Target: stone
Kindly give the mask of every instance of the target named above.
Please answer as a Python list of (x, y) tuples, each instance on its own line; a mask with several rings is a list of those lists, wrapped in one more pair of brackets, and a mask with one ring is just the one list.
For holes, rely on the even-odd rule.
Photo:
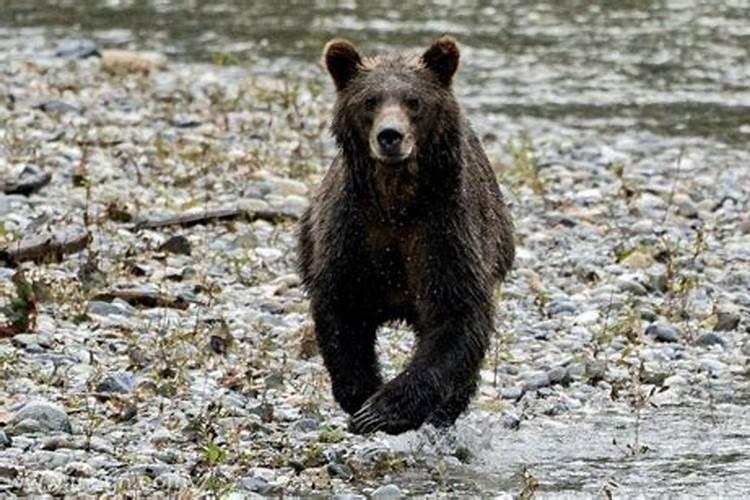
[(523, 388), (519, 386), (509, 386), (511, 387), (506, 387), (502, 389), (501, 394), (501, 398), (506, 399), (513, 400), (517, 400), (521, 398), (524, 392)]
[(539, 372), (528, 375), (525, 379), (524, 387), (525, 391), (536, 390), (550, 385), (550, 380), (548, 374), (545, 372)]
[(353, 476), (353, 472), (351, 468), (345, 464), (334, 462), (328, 464), (326, 468), (328, 473), (331, 478), (337, 478), (345, 480), (350, 480)]
[(88, 303), (87, 310), (88, 314), (103, 316), (110, 316), (131, 317), (135, 313), (136, 309), (128, 304), (117, 300), (110, 303), (101, 301), (91, 301)]
[(54, 432), (63, 432), (72, 433), (72, 430), (68, 415), (62, 407), (44, 400), (32, 401), (23, 406), (14, 417), (13, 422), (16, 427), (15, 432), (19, 432), (17, 425), (29, 420), (37, 422), (41, 431)]
[(191, 255), (192, 249), (191, 244), (187, 237), (181, 235), (177, 235), (171, 237), (159, 246), (157, 250), (164, 252), (180, 255)]
[(309, 417), (303, 417), (294, 423), (293, 426), (294, 429), (302, 432), (311, 432), (315, 431), (319, 429), (319, 422), (315, 418)]
[(127, 394), (132, 391), (135, 385), (135, 379), (131, 373), (124, 371), (109, 373), (96, 387), (96, 392), (109, 393)]
[(393, 484), (388, 484), (378, 488), (374, 491), (372, 493), (370, 497), (374, 500), (383, 500), (398, 499), (404, 496), (402, 491), (397, 485)]
[(264, 478), (256, 475), (241, 479), (238, 486), (243, 490), (261, 494), (262, 495), (275, 495), (281, 493), (281, 488), (278, 486), (271, 483)]
[(94, 467), (87, 463), (78, 461), (74, 461), (67, 464), (64, 469), (66, 475), (73, 477), (80, 478), (91, 477), (95, 475), (95, 471)]
[(569, 378), (567, 372), (567, 370), (563, 367), (556, 367), (551, 369), (547, 372), (547, 376), (551, 384), (562, 384), (566, 382)]
[(737, 329), (739, 325), (741, 318), (739, 314), (732, 312), (719, 312), (717, 316), (717, 322), (714, 327), (714, 331), (732, 331)]
[(5, 448), (12, 446), (12, 441), (11, 439), (4, 431), (0, 430), (0, 449)]
[(185, 489), (191, 486), (192, 483), (188, 477), (180, 473), (174, 472), (165, 472), (156, 477), (156, 481), (157, 485), (164, 489), (173, 491)]
[(646, 335), (653, 336), (656, 341), (670, 343), (678, 342), (681, 336), (680, 332), (673, 325), (661, 323), (655, 323), (648, 326), (645, 331)]
[(696, 345), (704, 347), (707, 347), (715, 345), (719, 345), (723, 347), (726, 345), (726, 340), (717, 334), (713, 332), (709, 332), (701, 335), (696, 339), (695, 344)]

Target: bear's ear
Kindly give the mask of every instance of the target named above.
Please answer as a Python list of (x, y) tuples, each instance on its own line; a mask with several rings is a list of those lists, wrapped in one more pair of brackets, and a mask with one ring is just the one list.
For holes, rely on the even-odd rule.
[(459, 49), (456, 41), (452, 36), (444, 35), (433, 43), (431, 47), (422, 55), (421, 59), (426, 68), (434, 73), (441, 83), (449, 87), (453, 77), (457, 69), (460, 56)]
[(355, 48), (349, 41), (342, 39), (333, 39), (326, 44), (323, 53), (323, 63), (332, 77), (338, 91), (343, 90), (360, 69), (362, 62), (360, 55)]

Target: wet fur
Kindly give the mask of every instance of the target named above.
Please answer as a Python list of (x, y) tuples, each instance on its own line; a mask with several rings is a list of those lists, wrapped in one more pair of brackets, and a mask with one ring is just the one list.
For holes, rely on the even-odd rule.
[[(477, 387), (479, 371), (493, 331), (494, 287), (510, 270), (514, 255), (512, 225), (493, 172), (478, 139), (456, 103), (451, 90), (450, 75), (400, 57), (361, 59), (349, 82), (336, 82), (339, 89), (332, 127), (340, 152), (323, 180), (309, 210), (302, 217), (299, 229), (300, 272), (311, 299), (311, 310), (321, 353), (330, 375), (335, 399), (352, 417), (352, 430), (359, 432), (383, 430), (393, 434), (416, 428), (428, 420), (437, 425), (450, 425), (465, 410)], [(376, 163), (368, 153), (367, 136), (362, 136), (362, 95), (399, 74), (417, 94), (430, 96), (429, 119), (417, 124), (417, 152), (412, 164), (396, 168)], [(417, 349), (405, 370), (389, 382), (382, 381), (375, 352), (377, 327), (390, 320), (405, 320), (417, 334)], [(349, 69), (339, 68), (345, 76)]]

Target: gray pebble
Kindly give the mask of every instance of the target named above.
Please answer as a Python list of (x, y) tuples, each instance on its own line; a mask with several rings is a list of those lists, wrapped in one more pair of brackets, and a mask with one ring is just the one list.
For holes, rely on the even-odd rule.
[(524, 392), (522, 387), (518, 386), (509, 386), (511, 387), (506, 387), (502, 389), (501, 394), (501, 398), (506, 399), (513, 400), (517, 400), (521, 398)]
[(669, 343), (678, 342), (681, 335), (680, 334), (676, 327), (668, 324), (659, 323), (655, 323), (648, 326), (645, 333), (654, 337), (656, 341)]
[(78, 481), (78, 485), (82, 492), (86, 494), (93, 495), (101, 495), (106, 491), (111, 490), (111, 485), (104, 481), (98, 479), (92, 478), (83, 478)]
[(264, 478), (257, 476), (252, 476), (241, 479), (238, 486), (243, 490), (261, 494), (262, 495), (271, 495), (280, 493), (281, 489), (279, 486), (270, 483)]
[(45, 347), (49, 347), (49, 337), (38, 334), (18, 334), (11, 337), (11, 343), (16, 347), (25, 350), (30, 353), (40, 353), (44, 351)]
[(351, 479), (353, 476), (353, 471), (349, 466), (335, 462), (328, 464), (326, 468), (328, 473), (331, 478), (337, 478), (347, 480)]
[(572, 315), (576, 313), (577, 309), (576, 305), (572, 302), (568, 301), (554, 301), (549, 305), (548, 310), (549, 314), (554, 316), (559, 315)]
[(725, 365), (721, 362), (715, 359), (707, 358), (702, 360), (700, 364), (701, 370), (708, 372), (712, 374), (717, 374), (721, 372), (725, 369)]
[[(46, 431), (53, 432), (58, 431), (72, 433), (72, 430), (68, 415), (63, 408), (59, 406), (46, 401), (39, 400), (30, 402), (20, 409), (13, 419), (13, 424), (20, 424), (27, 420), (32, 420), (38, 423), (41, 431)], [(18, 431), (18, 425), (16, 425), (15, 433), (22, 433)]]
[(618, 281), (618, 286), (620, 290), (624, 292), (628, 292), (639, 296), (647, 294), (647, 289), (640, 283), (634, 279), (627, 278), (623, 278)]
[(136, 310), (128, 304), (115, 301), (111, 303), (99, 301), (91, 301), (88, 305), (87, 310), (88, 314), (91, 314), (103, 316), (112, 316), (131, 317)]
[(319, 429), (319, 422), (315, 418), (309, 417), (303, 417), (293, 424), (293, 429), (303, 432), (310, 432), (315, 431)]
[(5, 431), (0, 430), (0, 448), (6, 448), (12, 446), (12, 441), (10, 437), (6, 435)]
[(527, 391), (534, 390), (545, 387), (550, 385), (550, 380), (548, 374), (545, 372), (538, 372), (527, 376), (524, 385), (524, 389)]
[(717, 334), (713, 332), (709, 332), (701, 335), (696, 339), (695, 343), (696, 345), (706, 347), (715, 345), (726, 346), (726, 341), (722, 337)]
[(135, 385), (135, 379), (131, 373), (124, 371), (114, 372), (107, 375), (96, 387), (96, 392), (109, 393), (127, 394), (131, 392)]
[(67, 464), (64, 470), (66, 475), (78, 478), (91, 477), (95, 475), (95, 469), (89, 464), (85, 462), (75, 461)]
[(192, 484), (189, 478), (180, 473), (172, 472), (165, 472), (156, 477), (156, 484), (165, 489), (174, 491), (188, 488)]
[(551, 384), (560, 384), (565, 382), (567, 378), (567, 370), (563, 367), (557, 367), (550, 369), (547, 373), (548, 378)]
[(398, 499), (403, 497), (403, 492), (397, 485), (393, 484), (388, 484), (378, 488), (372, 492), (371, 497), (374, 500)]

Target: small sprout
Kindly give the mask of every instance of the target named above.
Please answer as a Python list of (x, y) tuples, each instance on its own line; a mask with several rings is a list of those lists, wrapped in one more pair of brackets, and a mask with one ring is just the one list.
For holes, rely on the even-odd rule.
[(458, 446), (454, 452), (454, 456), (461, 462), (465, 464), (469, 463), (473, 459), (473, 455), (467, 447), (463, 446)]
[(324, 443), (338, 443), (344, 439), (344, 435), (340, 430), (332, 428), (324, 428), (320, 433), (318, 437), (319, 442)]

